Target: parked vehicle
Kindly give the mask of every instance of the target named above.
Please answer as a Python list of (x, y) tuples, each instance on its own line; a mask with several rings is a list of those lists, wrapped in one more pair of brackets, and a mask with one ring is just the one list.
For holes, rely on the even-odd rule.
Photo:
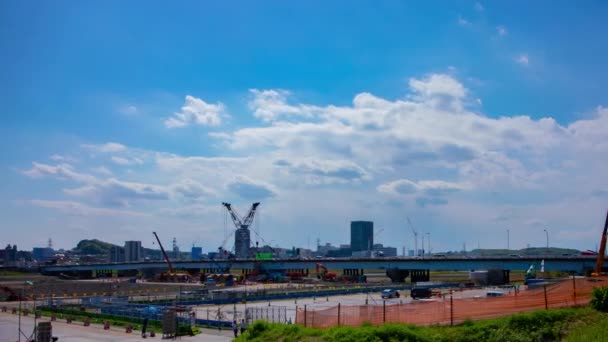
[(426, 298), (430, 298), (432, 295), (432, 290), (429, 288), (413, 288), (411, 291), (411, 296), (413, 299)]
[(400, 297), (400, 293), (396, 290), (392, 289), (386, 289), (381, 292), (381, 297), (384, 299), (394, 298), (398, 298)]

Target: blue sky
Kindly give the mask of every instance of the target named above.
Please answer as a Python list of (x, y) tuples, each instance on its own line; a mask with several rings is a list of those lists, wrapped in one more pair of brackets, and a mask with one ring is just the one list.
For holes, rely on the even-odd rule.
[(555, 245), (594, 249), (606, 208), (608, 190), (605, 134), (608, 124), (605, 58), (608, 54), (606, 2), (477, 2), (473, 1), (383, 2), (224, 2), (216, 4), (193, 2), (60, 2), (44, 3), (5, 1), (0, 4), (0, 100), (3, 122), (0, 172), (4, 182), (0, 196), (3, 236), (0, 243), (15, 243), (26, 248), (42, 244), (51, 236), (60, 247), (71, 247), (80, 239), (95, 237), (117, 243), (138, 237), (149, 246), (154, 228), (168, 241), (174, 235), (185, 250), (194, 242), (209, 250), (217, 247), (224, 235), (222, 201), (234, 202), (244, 212), (250, 201), (262, 200), (260, 227), (264, 239), (285, 246), (314, 246), (314, 239), (336, 243), (348, 243), (348, 222), (352, 219), (372, 219), (383, 231), (376, 239), (390, 245), (412, 247), (414, 242), (404, 223), (409, 215), (421, 231), (431, 232), (434, 250), (458, 249), (463, 246), (505, 247), (506, 228), (511, 230), (511, 246), (542, 245), (547, 227)]

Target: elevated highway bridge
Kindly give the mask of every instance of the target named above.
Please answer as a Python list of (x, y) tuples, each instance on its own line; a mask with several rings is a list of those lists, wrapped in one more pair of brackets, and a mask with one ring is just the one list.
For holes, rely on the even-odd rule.
[[(269, 272), (292, 271), (301, 271), (307, 274), (310, 270), (314, 271), (317, 262), (324, 265), (329, 269), (340, 271), (347, 275), (363, 275), (369, 270), (386, 270), (389, 277), (393, 278), (388, 272), (401, 274), (396, 278), (410, 275), (418, 281), (428, 280), (428, 271), (464, 271), (497, 269), (506, 271), (508, 276), (508, 271), (526, 271), (532, 263), (538, 272), (542, 261), (545, 271), (557, 271), (581, 274), (589, 273), (594, 269), (597, 256), (540, 256), (502, 257), (439, 257), (417, 258), (410, 257), (354, 258), (273, 259), (267, 260), (238, 259), (226, 260), (176, 261), (172, 264), (176, 270), (183, 270), (195, 273), (222, 273), (247, 274), (257, 268)], [(121, 276), (131, 276), (141, 272), (147, 274), (158, 273), (167, 269), (167, 264), (162, 261), (146, 262), (64, 265), (42, 266), (42, 273), (48, 275), (68, 275), (81, 278), (94, 278), (110, 273)]]

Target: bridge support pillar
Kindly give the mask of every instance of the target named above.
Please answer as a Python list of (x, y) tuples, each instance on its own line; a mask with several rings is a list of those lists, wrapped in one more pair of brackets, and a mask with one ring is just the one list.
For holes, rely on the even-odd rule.
[(410, 271), (409, 270), (405, 270), (394, 268), (390, 269), (386, 269), (386, 275), (390, 278), (392, 282), (397, 283), (404, 283), (406, 278), (410, 275)]

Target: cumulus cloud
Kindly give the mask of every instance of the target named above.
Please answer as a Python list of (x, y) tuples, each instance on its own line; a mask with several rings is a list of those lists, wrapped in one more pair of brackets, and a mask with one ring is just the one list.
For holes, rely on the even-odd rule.
[(308, 181), (312, 183), (350, 182), (369, 178), (368, 173), (361, 167), (351, 161), (343, 160), (325, 160), (308, 158), (291, 161), (283, 159), (275, 160), (274, 165), (280, 167), (286, 167), (291, 173), (309, 176)]
[(432, 74), (425, 78), (421, 79), (410, 78), (409, 83), (410, 88), (418, 94), (422, 95), (425, 97), (432, 97), (438, 95), (450, 96), (456, 98), (463, 98), (466, 94), (466, 88), (459, 82), (451, 76), (443, 74)]
[(317, 110), (316, 106), (300, 105), (290, 105), (287, 100), (291, 92), (280, 89), (258, 90), (260, 89), (250, 89), (250, 93), (253, 97), (249, 103), (249, 107), (253, 112), (253, 116), (266, 122), (270, 122), (282, 117), (298, 116), (311, 118)]
[(206, 102), (202, 99), (187, 95), (185, 99), (185, 103), (180, 112), (175, 112), (172, 117), (167, 118), (164, 123), (167, 128), (178, 128), (190, 125), (213, 126), (217, 126), (221, 124), (223, 114), (225, 114), (225, 107), (222, 103), (212, 104)]
[(261, 181), (255, 181), (247, 177), (239, 176), (234, 181), (230, 182), (227, 186), (228, 190), (236, 194), (245, 199), (254, 200), (261, 200), (267, 198), (273, 197), (277, 195), (277, 191), (274, 186), (268, 183)]

